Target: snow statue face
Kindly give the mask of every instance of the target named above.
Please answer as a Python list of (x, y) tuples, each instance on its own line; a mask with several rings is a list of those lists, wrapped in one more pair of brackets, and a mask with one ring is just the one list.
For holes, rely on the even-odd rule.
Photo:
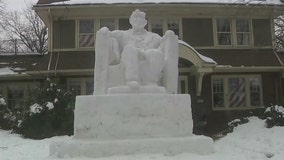
[(147, 25), (147, 21), (145, 17), (146, 14), (138, 9), (134, 10), (136, 11), (133, 11), (129, 19), (130, 24), (131, 24), (134, 29), (142, 29)]

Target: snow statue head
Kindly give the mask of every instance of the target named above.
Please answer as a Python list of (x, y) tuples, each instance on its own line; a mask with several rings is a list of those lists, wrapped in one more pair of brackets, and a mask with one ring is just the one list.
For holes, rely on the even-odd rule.
[(133, 29), (145, 29), (143, 28), (147, 25), (146, 14), (138, 9), (134, 10), (136, 11), (133, 11), (129, 19), (129, 21)]
[(129, 21), (132, 26), (132, 28), (128, 30), (119, 30), (111, 31), (106, 27), (101, 28), (96, 35), (96, 53), (94, 85), (94, 94), (131, 94), (146, 93), (169, 94), (173, 94), (177, 93), (178, 71), (178, 57), (179, 53), (178, 48), (178, 37), (171, 31), (167, 31), (163, 37), (159, 36), (158, 34), (147, 31), (144, 27), (147, 25), (146, 14), (137, 9), (130, 16)]

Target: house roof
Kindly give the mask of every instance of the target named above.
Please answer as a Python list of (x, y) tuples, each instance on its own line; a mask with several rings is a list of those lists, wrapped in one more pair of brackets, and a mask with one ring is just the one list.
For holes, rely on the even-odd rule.
[(187, 3), (206, 4), (241, 4), (248, 5), (246, 4), (263, 5), (284, 5), (284, 0), (39, 0), (37, 4), (38, 5), (47, 5), (45, 4), (52, 5), (70, 5), (89, 4), (137, 4), (164, 3)]
[(13, 72), (16, 73), (24, 73), (28, 71), (38, 71), (47, 70), (48, 63), (49, 59), (49, 55), (47, 54), (45, 55), (0, 55), (0, 69), (2, 69), (2, 75), (5, 74), (4, 71), (10, 71), (5, 73), (10, 74)]

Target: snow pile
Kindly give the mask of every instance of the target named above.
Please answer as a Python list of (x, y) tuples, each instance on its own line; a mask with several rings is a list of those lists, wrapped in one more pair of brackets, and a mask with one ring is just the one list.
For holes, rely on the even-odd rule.
[(282, 160), (284, 156), (283, 150), (284, 146), (284, 141), (283, 137), (284, 129), (283, 127), (274, 127), (270, 129), (266, 128), (265, 121), (254, 117), (249, 118), (249, 123), (244, 124), (239, 126), (234, 129), (234, 132), (229, 134), (224, 138), (216, 142), (215, 146), (218, 151), (216, 152), (219, 154), (223, 152), (224, 159), (233, 159), (230, 157), (236, 157), (236, 159), (259, 160), (264, 160), (270, 158), (273, 160)]
[[(213, 154), (205, 156), (190, 154), (182, 154), (171, 156), (156, 154), (133, 155), (129, 156), (118, 156), (106, 158), (100, 158), (96, 160), (154, 160), (187, 160), (191, 159), (198, 160), (269, 160), (267, 159), (276, 160), (283, 160), (284, 154), (283, 150), (284, 146), (284, 140), (283, 135), (284, 131), (284, 127), (274, 127), (269, 129), (265, 127), (265, 122), (255, 117), (249, 118), (249, 123), (241, 125), (235, 128), (233, 133), (228, 134), (227, 136), (215, 142), (215, 148), (216, 152)], [(19, 136), (6, 131), (0, 131), (0, 160), (60, 160), (53, 157), (48, 157), (49, 153), (49, 144), (53, 141), (68, 141), (73, 137), (62, 136), (64, 137), (57, 137), (41, 140), (34, 140), (24, 139)], [(80, 157), (75, 160), (92, 160), (91, 159)], [(65, 158), (62, 160), (74, 160), (74, 159)]]
[(51, 4), (57, 5), (57, 4), (61, 5), (68, 4), (108, 4), (127, 3), (140, 3), (138, 4), (145, 3), (202, 3), (221, 4), (254, 4), (267, 5), (284, 4), (279, 0), (221, 0), (223, 1), (217, 0), (68, 0), (70, 1), (58, 2), (54, 2)]
[(4, 67), (6, 68), (0, 68), (0, 75), (5, 75), (18, 74), (16, 73), (8, 67)]

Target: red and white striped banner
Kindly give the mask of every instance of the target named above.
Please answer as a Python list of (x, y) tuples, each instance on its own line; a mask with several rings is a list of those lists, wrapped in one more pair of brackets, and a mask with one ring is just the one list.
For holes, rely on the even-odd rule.
[(94, 47), (94, 35), (92, 34), (88, 35), (81, 35), (79, 41), (79, 46), (82, 47)]
[(229, 79), (229, 106), (232, 107), (244, 107), (245, 105), (245, 79), (243, 78), (233, 78)]

